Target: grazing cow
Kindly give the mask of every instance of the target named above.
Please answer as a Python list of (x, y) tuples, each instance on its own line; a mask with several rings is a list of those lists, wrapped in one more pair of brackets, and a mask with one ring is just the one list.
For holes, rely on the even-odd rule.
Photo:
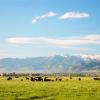
[(29, 80), (29, 77), (26, 77), (26, 80)]
[(59, 77), (59, 81), (62, 81), (61, 77), (60, 79)]
[(12, 80), (12, 77), (8, 77), (7, 80)]
[(35, 77), (36, 81), (43, 81), (43, 78), (41, 77)]
[(81, 79), (82, 78), (78, 78), (79, 82)]
[(69, 78), (72, 79), (72, 77)]
[(100, 78), (92, 78), (95, 80), (100, 80)]
[(31, 76), (30, 81), (35, 81), (36, 79), (32, 77)]
[(44, 81), (52, 81), (52, 80), (47, 78), (46, 76), (44, 79)]
[(58, 80), (56, 77), (56, 82)]
[(35, 78), (31, 77), (30, 80), (33, 81), (43, 81), (43, 78), (41, 77), (33, 77)]

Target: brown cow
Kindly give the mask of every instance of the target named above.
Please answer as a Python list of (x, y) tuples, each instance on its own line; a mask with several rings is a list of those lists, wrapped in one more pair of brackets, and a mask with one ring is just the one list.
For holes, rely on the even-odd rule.
[(70, 78), (71, 79), (72, 79), (71, 75)]

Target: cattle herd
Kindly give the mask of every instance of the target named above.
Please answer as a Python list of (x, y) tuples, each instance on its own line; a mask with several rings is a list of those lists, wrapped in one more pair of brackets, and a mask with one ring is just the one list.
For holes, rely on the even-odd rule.
[(31, 78), (27, 77), (26, 76), (26, 80), (35, 81), (62, 81), (62, 78), (59, 78), (51, 79), (47, 77), (44, 77), (38, 76), (36, 77), (29, 77)]
[[(62, 78), (55, 78), (55, 80), (53, 79), (49, 79), (51, 78), (38, 76), (36, 77), (25, 77), (26, 80), (35, 81), (62, 81)], [(12, 80), (13, 78), (12, 77), (8, 77), (7, 80)], [(22, 82), (24, 79), (21, 79)], [(20, 77), (16, 77), (14, 78), (18, 78)]]
[[(35, 77), (25, 77), (26, 80), (35, 81), (62, 81), (62, 78), (60, 77), (53, 78), (53, 79), (46, 76), (45, 77), (37, 76)], [(93, 80), (100, 80), (100, 78), (96, 77), (94, 77)], [(13, 78), (11, 76), (6, 79), (8, 80), (12, 80)], [(19, 80), (23, 81), (25, 79), (22, 78)], [(74, 78), (70, 77), (68, 78), (71, 80)], [(82, 80), (80, 77), (78, 79), (79, 81)], [(14, 78), (20, 78), (18, 76)], [(67, 78), (66, 80), (68, 80)]]
[[(26, 77), (25, 76), (25, 80), (36, 81), (53, 81), (51, 82), (56, 81), (62, 81), (62, 78), (60, 77), (53, 78), (53, 79), (46, 76), (46, 77), (37, 76), (35, 77)], [(93, 80), (100, 80), (100, 78), (96, 77), (94, 77)], [(13, 78), (11, 76), (6, 79), (8, 80), (12, 80)], [(76, 79), (80, 81), (82, 80), (79, 76), (79, 78)], [(74, 78), (70, 77), (68, 78), (71, 80)], [(19, 80), (23, 81), (24, 79), (22, 78)], [(16, 77), (14, 78), (18, 78), (20, 77)], [(68, 80), (67, 78), (66, 80)]]

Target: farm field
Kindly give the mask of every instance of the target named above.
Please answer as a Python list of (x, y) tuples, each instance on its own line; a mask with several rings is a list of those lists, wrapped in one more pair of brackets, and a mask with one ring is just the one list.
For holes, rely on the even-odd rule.
[(20, 81), (21, 78), (16, 79), (16, 78), (11, 79), (13, 80), (6, 80), (6, 78), (2, 77), (0, 79), (0, 100), (100, 100), (100, 81), (98, 80), (94, 80), (91, 78), (80, 78), (82, 79), (81, 81), (77, 80), (77, 78), (67, 80), (57, 81), (51, 82), (53, 81), (47, 82), (31, 82), (30, 80), (26, 80)]

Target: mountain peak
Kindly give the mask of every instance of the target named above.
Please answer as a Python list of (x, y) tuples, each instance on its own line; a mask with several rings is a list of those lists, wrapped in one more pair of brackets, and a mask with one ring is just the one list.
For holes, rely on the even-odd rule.
[(17, 72), (15, 71), (20, 72), (41, 72), (39, 71), (44, 72), (44, 71), (49, 72), (66, 72), (70, 71), (74, 72), (77, 71), (81, 72), (79, 71), (90, 70), (95, 70), (100, 69), (100, 55), (83, 55), (77, 56), (75, 55), (71, 56), (73, 55), (69, 56), (71, 55), (65, 56), (57, 55), (55, 56), (46, 57), (42, 57), (26, 58), (21, 59), (15, 58), (8, 58), (0, 59), (0, 72)]

